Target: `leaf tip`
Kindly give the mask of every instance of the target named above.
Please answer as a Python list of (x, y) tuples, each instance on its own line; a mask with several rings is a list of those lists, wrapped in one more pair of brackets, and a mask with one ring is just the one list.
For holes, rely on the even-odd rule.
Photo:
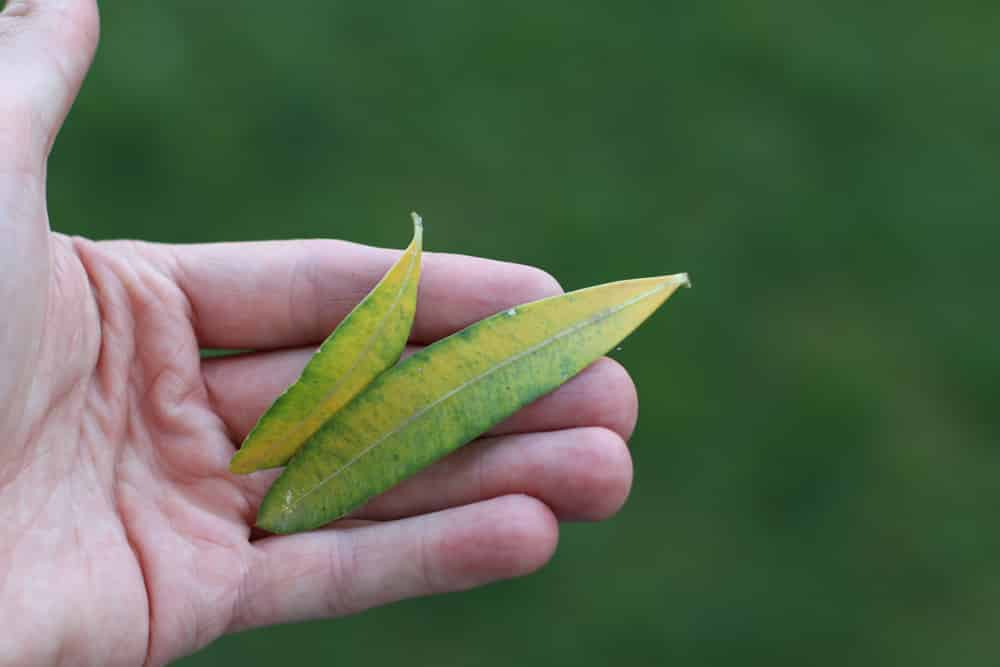
[(293, 521), (294, 513), (290, 504), (292, 500), (292, 494), (291, 490), (286, 490), (283, 497), (279, 498), (273, 486), (260, 505), (254, 526), (275, 534), (286, 534), (300, 530)]
[(254, 526), (272, 533), (277, 532), (278, 527), (275, 514), (272, 510), (269, 504), (266, 497), (258, 509), (258, 513), (254, 522)]
[(258, 470), (258, 466), (254, 464), (253, 460), (244, 454), (244, 450), (241, 449), (234, 454), (229, 464), (229, 472), (243, 475), (252, 473)]
[(269, 517), (264, 516), (260, 513), (254, 523), (254, 527), (272, 534), (282, 534), (278, 528)]
[(411, 217), (414, 225), (413, 240), (411, 244), (411, 249), (415, 248), (418, 255), (422, 251), (423, 231), (423, 219), (417, 212), (411, 212)]

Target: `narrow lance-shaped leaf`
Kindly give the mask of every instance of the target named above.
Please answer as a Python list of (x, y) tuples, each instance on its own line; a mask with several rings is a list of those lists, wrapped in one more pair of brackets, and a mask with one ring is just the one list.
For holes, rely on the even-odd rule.
[(605, 284), (513, 308), (473, 325), (422, 350), (377, 378), (369, 387), (311, 437), (272, 486), (261, 505), (256, 525), (273, 532), (286, 533), (316, 528), (339, 517), (499, 423), (526, 404), (556, 388), (619, 343), (661, 305), (681, 285), (689, 284), (685, 274)]
[(242, 473), (283, 465), (321, 425), (365, 388), (378, 375), (397, 362), (403, 351), (413, 323), (421, 267), (422, 223), (420, 217), (413, 213), (415, 230), (412, 242), (396, 263), (368, 295), (351, 312), (325, 341), (307, 364), (298, 380), (283, 393), (262, 416), (230, 463), (231, 472)]

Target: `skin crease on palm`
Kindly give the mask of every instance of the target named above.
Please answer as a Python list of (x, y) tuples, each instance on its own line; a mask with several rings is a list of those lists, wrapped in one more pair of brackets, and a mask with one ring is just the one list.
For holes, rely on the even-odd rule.
[[(315, 532), (275, 538), (251, 529), (257, 506), (275, 472), (238, 477), (226, 471), (233, 449), (278, 392), (295, 378), (314, 347), (381, 276), (399, 253), (332, 240), (176, 247), (138, 242), (97, 242), (50, 233), (45, 201), (45, 161), (87, 70), (98, 40), (98, 14), (93, 0), (21, 0), (7, 3), (0, 17), (0, 293), (4, 308), (0, 338), (0, 664), (159, 665), (198, 649), (228, 632), (303, 619), (340, 616), (410, 597), (461, 590), (535, 571), (553, 556), (560, 520), (603, 520), (618, 511), (629, 491), (632, 469), (626, 444), (638, 411), (634, 387), (622, 368), (606, 358), (488, 434), (375, 500), (352, 517)], [(554, 279), (536, 269), (475, 258), (427, 253), (412, 344), (426, 344), (494, 312), (559, 291)], [(200, 360), (202, 347), (248, 348), (260, 352), (236, 358)]]

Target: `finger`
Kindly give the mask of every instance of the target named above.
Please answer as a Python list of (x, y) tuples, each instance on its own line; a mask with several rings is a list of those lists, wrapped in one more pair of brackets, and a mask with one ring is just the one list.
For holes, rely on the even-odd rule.
[[(614, 360), (602, 358), (555, 391), (535, 401), (492, 430), (493, 434), (556, 430), (577, 426), (601, 426), (616, 432), (625, 440), (631, 436), (637, 419), (638, 401), (635, 387), (626, 370)], [(295, 349), (208, 359), (204, 360), (202, 366), (204, 379), (216, 411), (226, 424), (233, 439), (241, 443), (262, 414), (282, 391), (296, 380), (315, 348)]]
[(26, 161), (47, 155), (55, 136), (76, 96), (91, 62), (98, 41), (99, 21), (96, 0), (10, 0), (0, 14), (0, 77), (5, 89), (0, 104), (0, 116), (5, 119), (4, 127), (9, 134), (0, 140), (7, 147), (17, 148), (15, 156), (25, 156)]
[[(255, 243), (161, 246), (162, 251), (170, 254), (176, 279), (191, 303), (195, 329), (202, 347), (265, 349), (314, 344), (322, 341), (359, 301), (370, 291), (398, 257), (400, 252), (333, 240), (304, 240)], [(477, 320), (517, 304), (559, 293), (558, 282), (537, 268), (465, 256), (425, 253), (412, 338), (416, 342), (428, 343), (451, 333)]]
[(522, 433), (557, 430), (580, 426), (602, 427), (616, 433), (622, 440), (628, 440), (633, 434), (638, 419), (638, 395), (632, 379), (624, 367), (615, 360), (605, 357), (596, 361), (579, 374), (551, 393), (526, 406), (492, 430), (489, 434)]
[[(358, 519), (375, 520), (397, 519), (469, 504), (511, 494), (526, 494), (543, 501), (562, 521), (594, 521), (606, 519), (616, 513), (626, 501), (632, 482), (632, 461), (626, 444), (617, 434), (598, 426), (540, 433), (514, 434), (481, 439), (459, 449), (438, 462), (379, 496), (351, 516)], [(278, 471), (267, 471), (241, 479), (247, 507), (257, 507)]]
[(406, 520), (341, 529), (335, 527), (300, 535), (266, 538), (255, 543), (257, 557), (247, 572), (245, 584), (235, 606), (231, 631), (316, 618), (343, 616), (402, 599), (463, 590), (499, 580), (525, 575), (543, 566), (553, 556), (558, 536), (557, 521), (543, 503), (525, 496), (510, 496)]
[(371, 520), (384, 520), (416, 515), (512, 494), (525, 494), (542, 500), (561, 521), (597, 521), (606, 519), (618, 512), (626, 500), (632, 483), (632, 461), (626, 444), (618, 435), (606, 429), (590, 427), (543, 433), (511, 435), (482, 439), (458, 450), (435, 465), (408, 479), (371, 502), (353, 516)]

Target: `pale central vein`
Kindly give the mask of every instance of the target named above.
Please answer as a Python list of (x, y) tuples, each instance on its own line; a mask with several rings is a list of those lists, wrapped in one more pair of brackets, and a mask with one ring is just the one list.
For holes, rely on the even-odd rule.
[(476, 376), (460, 384), (416, 412), (393, 429), (381, 436), (303, 494), (284, 503), (283, 508), (286, 513), (290, 513), (295, 506), (319, 489), (323, 487), (351, 467), (360, 459), (388, 439), (407, 428), (430, 411), (464, 389), (483, 380), (498, 371), (544, 348), (593, 324), (597, 323), (674, 284), (670, 282), (664, 282), (656, 287), (615, 306), (602, 311), (506, 359)]

